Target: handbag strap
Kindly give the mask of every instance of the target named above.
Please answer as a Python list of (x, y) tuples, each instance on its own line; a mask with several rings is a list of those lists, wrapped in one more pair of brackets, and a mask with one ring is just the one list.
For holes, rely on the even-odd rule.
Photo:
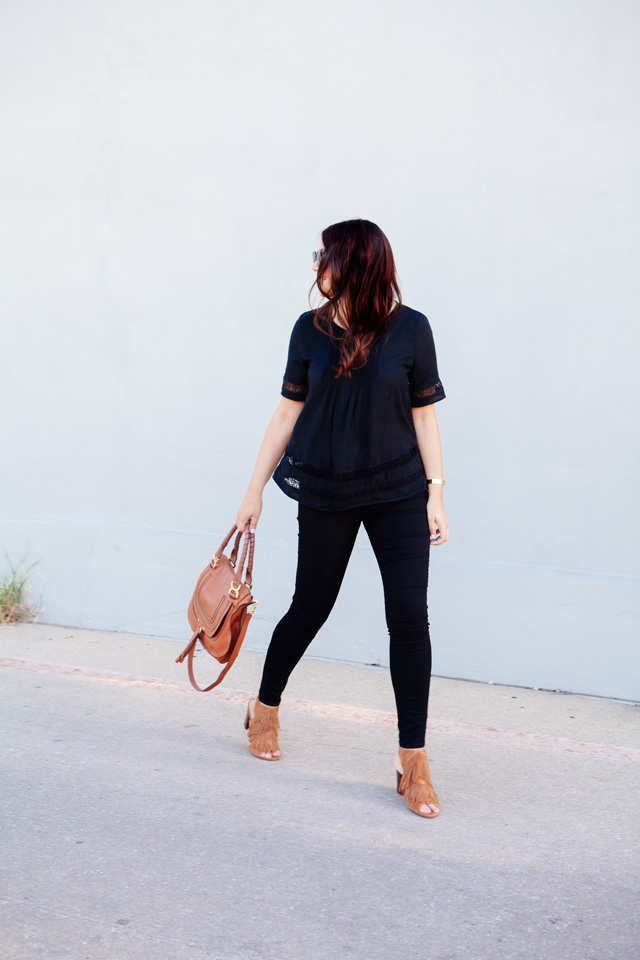
[(245, 582), (247, 586), (251, 589), (252, 581), (252, 575), (255, 540), (255, 533), (251, 533), (249, 543), (249, 557), (247, 567)]
[(242, 537), (243, 531), (239, 530), (238, 531), (232, 551), (230, 555), (230, 562), (235, 566), (237, 559), (238, 549), (241, 537)]
[(240, 582), (242, 578), (242, 572), (247, 554), (247, 549), (249, 549), (249, 557), (246, 569), (244, 582), (251, 591), (252, 579), (251, 581), (253, 559), (253, 555), (255, 540), (255, 534), (245, 528), (245, 537), (243, 545), (243, 550), (240, 561), (238, 576)]
[(215, 556), (219, 558), (221, 557), (234, 532), (238, 530), (234, 545), (231, 553), (229, 559), (235, 569), (240, 541), (244, 533), (243, 549), (238, 570), (237, 571), (238, 582), (242, 582), (242, 574), (248, 547), (249, 557), (246, 570), (245, 581), (248, 588), (251, 589), (252, 583), (252, 574), (255, 543), (255, 533), (252, 533), (249, 528), (249, 522), (248, 520), (244, 530), (240, 530), (235, 524), (224, 539)]
[[(238, 634), (240, 627), (237, 621), (233, 624), (233, 628), (235, 635), (233, 638), (234, 645), (230, 658), (215, 681), (205, 688), (201, 688), (196, 682), (193, 669), (193, 662), (196, 645), (201, 633), (201, 628), (194, 632), (187, 646), (176, 662), (181, 662), (186, 654), (188, 654), (188, 673), (190, 681), (195, 690), (199, 692), (208, 692), (220, 683), (233, 664), (243, 643), (237, 641)], [(248, 627), (248, 622), (251, 618), (252, 614), (247, 611), (245, 616), (249, 619), (244, 621)]]
[(216, 556), (220, 557), (232, 536), (235, 530), (238, 529), (235, 523), (229, 532), (224, 539), (217, 552)]

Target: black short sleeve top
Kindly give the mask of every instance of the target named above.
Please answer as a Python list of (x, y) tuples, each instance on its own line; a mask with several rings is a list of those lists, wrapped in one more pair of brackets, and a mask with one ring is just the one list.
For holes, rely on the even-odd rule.
[[(327, 333), (315, 327), (312, 310), (302, 314), (293, 326), (281, 391), (282, 396), (304, 403), (285, 451), (272, 477), (287, 496), (320, 509), (337, 510), (408, 497), (425, 490), (427, 486), (411, 412), (412, 408), (433, 403), (446, 397), (438, 372), (435, 345), (430, 323), (425, 315), (403, 304), (393, 315), (374, 342), (365, 367), (351, 371), (351, 377), (335, 379), (339, 356), (339, 342), (333, 343)], [(334, 323), (332, 327), (338, 341), (344, 336), (344, 329)]]

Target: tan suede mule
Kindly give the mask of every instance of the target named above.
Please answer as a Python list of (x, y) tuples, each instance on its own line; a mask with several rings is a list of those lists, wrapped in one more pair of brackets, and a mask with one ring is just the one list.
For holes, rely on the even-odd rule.
[(431, 810), (431, 806), (439, 807), (439, 801), (432, 785), (427, 757), (425, 749), (415, 750), (399, 747), (395, 760), (395, 766), (397, 774), (397, 792), (405, 797), (409, 809), (416, 814), (428, 818), (432, 818), (438, 815), (439, 811)]
[[(244, 726), (248, 731), (250, 752), (258, 758), (268, 760), (279, 760), (281, 756), (277, 739), (277, 733), (279, 729), (278, 707), (270, 707), (262, 704), (258, 697), (249, 699)], [(273, 754), (278, 750), (278, 755)], [(269, 752), (272, 756), (266, 756)]]

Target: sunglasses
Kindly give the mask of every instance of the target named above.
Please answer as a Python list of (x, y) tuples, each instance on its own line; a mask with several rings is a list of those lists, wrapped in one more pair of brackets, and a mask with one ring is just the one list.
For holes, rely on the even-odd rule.
[(323, 250), (312, 251), (312, 262), (315, 264), (319, 262), (321, 258), (325, 251)]

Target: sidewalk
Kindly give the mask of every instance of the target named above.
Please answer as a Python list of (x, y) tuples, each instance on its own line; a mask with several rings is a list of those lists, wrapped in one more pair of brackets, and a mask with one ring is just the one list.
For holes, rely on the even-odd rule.
[[(256, 693), (264, 656), (244, 650), (220, 688), (203, 696), (190, 688), (176, 642), (37, 624), (0, 627), (3, 743), (2, 805), (5, 817), (2, 875), (2, 960), (379, 960), (636, 960), (638, 955), (640, 708), (628, 703), (437, 678), (432, 680), (427, 750), (442, 813), (432, 821), (412, 815), (396, 792), (393, 759), (397, 738), (389, 672), (305, 659), (294, 672), (280, 711), (282, 761), (268, 764), (249, 755), (243, 723), (248, 696)], [(213, 678), (216, 664), (201, 654), (196, 661), (196, 675)]]

